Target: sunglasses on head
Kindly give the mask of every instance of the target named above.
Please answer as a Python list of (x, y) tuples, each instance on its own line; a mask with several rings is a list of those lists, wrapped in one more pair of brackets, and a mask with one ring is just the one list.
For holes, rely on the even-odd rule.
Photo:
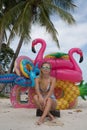
[(52, 68), (45, 66), (40, 67), (45, 70), (50, 70)]

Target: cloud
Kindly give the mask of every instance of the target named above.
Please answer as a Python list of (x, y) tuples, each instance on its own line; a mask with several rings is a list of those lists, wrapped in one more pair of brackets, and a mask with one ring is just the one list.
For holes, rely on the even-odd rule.
[(81, 0), (77, 0), (75, 1), (77, 6), (75, 13), (76, 12), (74, 15), (76, 19), (77, 22), (86, 22), (87, 20), (87, 1), (84, 1), (84, 2)]
[(66, 47), (64, 48), (69, 47), (67, 48), (76, 47), (81, 47), (82, 45), (87, 43), (87, 39), (86, 41), (87, 37), (86, 39), (87, 35), (87, 33), (86, 26), (87, 28), (87, 23), (83, 23), (85, 24), (82, 23), (78, 24), (74, 26), (66, 27), (68, 26), (63, 26), (63, 27), (62, 29), (59, 24), (59, 27), (56, 28), (58, 28), (60, 33), (59, 37), (60, 41), (59, 39), (60, 43), (61, 48), (62, 47)]

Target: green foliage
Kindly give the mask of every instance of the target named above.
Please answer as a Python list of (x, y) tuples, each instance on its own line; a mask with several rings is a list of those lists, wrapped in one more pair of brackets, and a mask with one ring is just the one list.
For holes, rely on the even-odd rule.
[(82, 81), (79, 86), (80, 94), (80, 95), (82, 98), (82, 99), (86, 100), (85, 96), (87, 96), (87, 83), (84, 83), (84, 81)]
[(10, 63), (13, 57), (14, 53), (14, 51), (9, 47), (5, 44), (3, 43), (1, 47), (0, 58), (0, 63), (5, 71), (8, 70), (9, 66)]
[[(0, 10), (2, 13), (2, 17), (0, 19), (0, 31), (3, 27), (3, 30), (7, 29), (11, 29), (10, 35), (10, 39), (9, 40), (17, 35), (20, 37), (22, 37), (24, 41), (28, 41), (29, 42), (30, 37), (31, 39), (30, 33), (31, 29), (31, 25), (35, 23), (39, 23), (40, 25), (45, 27), (48, 32), (49, 33), (50, 33), (53, 39), (57, 44), (59, 47), (58, 36), (57, 38), (58, 34), (57, 31), (53, 24), (51, 19), (51, 15), (54, 15), (56, 13), (61, 19), (70, 24), (76, 23), (73, 17), (70, 13), (70, 11), (74, 9), (75, 5), (73, 4), (73, 0), (7, 0), (2, 0), (0, 3)], [(3, 4), (5, 8), (2, 11)]]
[[(70, 14), (72, 10), (76, 7), (73, 3), (74, 0), (0, 0), (0, 37), (1, 35), (0, 39), (1, 43), (5, 39), (6, 42), (7, 40), (7, 44), (8, 46), (11, 42), (11, 40), (17, 36), (20, 38), (18, 39), (22, 39), (22, 43), (29, 43), (30, 38), (31, 40), (31, 34), (30, 36), (31, 30), (31, 25), (37, 23), (42, 26), (44, 26), (47, 32), (51, 35), (53, 39), (57, 44), (57, 45), (59, 48), (58, 33), (52, 21), (51, 16), (55, 14), (56, 14), (57, 17), (62, 19), (65, 22), (71, 25), (75, 23), (75, 21), (72, 15)], [(6, 36), (7, 31), (8, 30), (10, 34), (8, 40)], [(16, 52), (17, 56), (19, 55)], [(37, 32), (38, 34), (38, 31)], [(12, 63), (13, 65), (13, 62)]]
[(0, 93), (0, 98), (9, 98), (7, 95)]

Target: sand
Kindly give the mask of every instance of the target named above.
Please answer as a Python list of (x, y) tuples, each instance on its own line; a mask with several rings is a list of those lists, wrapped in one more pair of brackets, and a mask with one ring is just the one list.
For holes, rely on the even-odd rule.
[(45, 130), (55, 130), (53, 129), (58, 130), (86, 130), (87, 128), (87, 101), (85, 101), (79, 98), (78, 100), (78, 104), (76, 108), (67, 110), (60, 110), (61, 117), (59, 119), (57, 116), (56, 121), (56, 123), (51, 123), (50, 121), (46, 120), (46, 122), (41, 125), (40, 126), (36, 125), (36, 121), (40, 118), (38, 117), (36, 117), (36, 109), (19, 108), (13, 108), (11, 102), (10, 104), (10, 99), (0, 99), (0, 130), (35, 130), (33, 129), (38, 130), (40, 129)]

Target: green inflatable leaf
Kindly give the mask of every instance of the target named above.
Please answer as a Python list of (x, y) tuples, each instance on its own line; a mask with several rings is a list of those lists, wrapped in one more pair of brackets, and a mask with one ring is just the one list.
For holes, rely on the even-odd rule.
[(59, 52), (57, 53), (53, 53), (49, 55), (52, 56), (53, 56), (57, 58), (60, 58), (64, 56), (67, 56), (69, 54)]
[(84, 83), (83, 79), (80, 84), (79, 86), (78, 84), (80, 92), (80, 97), (81, 95), (82, 99), (86, 100), (85, 96), (87, 96), (87, 83)]

